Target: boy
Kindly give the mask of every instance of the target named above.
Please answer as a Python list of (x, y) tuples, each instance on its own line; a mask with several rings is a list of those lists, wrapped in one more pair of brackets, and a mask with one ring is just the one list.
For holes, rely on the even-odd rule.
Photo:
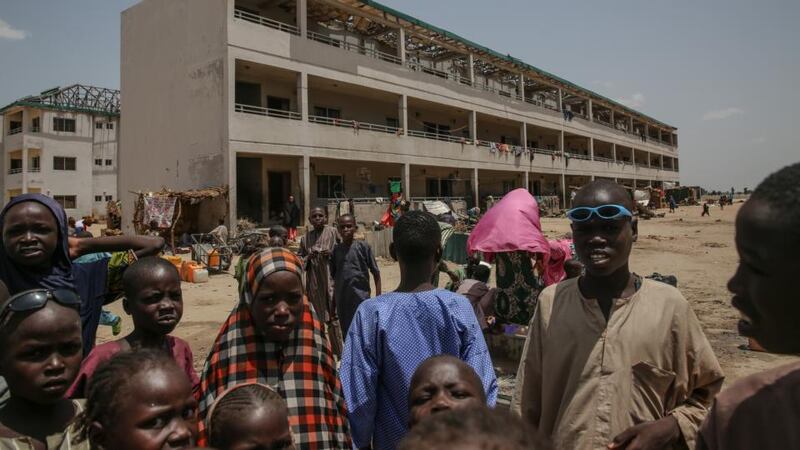
[(304, 263), (306, 274), (306, 291), (309, 299), (323, 324), (328, 328), (329, 336), (336, 355), (341, 355), (341, 334), (335, 331), (333, 321), (335, 313), (332, 303), (332, 281), (330, 277), (330, 257), (338, 238), (336, 230), (331, 227), (327, 226), (327, 218), (322, 208), (316, 207), (310, 211), (310, 222), (313, 229), (301, 237), (298, 255), (304, 258)]
[(497, 384), (490, 355), (471, 305), (464, 297), (442, 289), (435, 289), (431, 282), (432, 275), (437, 268), (442, 254), (440, 228), (433, 215), (420, 211), (410, 211), (398, 219), (393, 231), (393, 242), (390, 247), (391, 254), (400, 264), (401, 282), (395, 291), (363, 302), (359, 307), (348, 333), (340, 369), (340, 376), (348, 408), (352, 439), (356, 448), (394, 449), (405, 433), (409, 422), (408, 394), (412, 375), (420, 363), (434, 355), (449, 354), (466, 362), (479, 374), (489, 405), (494, 406), (497, 395)]
[(576, 251), (585, 266), (584, 275), (548, 287), (541, 293), (520, 364), (512, 407), (521, 412), (524, 420), (550, 438), (557, 449), (657, 449), (679, 447), (694, 448), (697, 430), (724, 379), (721, 369), (693, 311), (678, 290), (669, 285), (641, 278), (629, 270), (629, 256), (637, 234), (637, 220), (632, 216), (633, 202), (624, 188), (610, 181), (598, 180), (585, 185), (576, 196), (573, 208), (566, 215), (571, 221)]
[(334, 281), (334, 301), (342, 330), (346, 334), (358, 307), (363, 301), (371, 297), (369, 275), (371, 272), (375, 282), (377, 296), (381, 295), (381, 281), (380, 272), (370, 247), (365, 241), (354, 241), (354, 235), (358, 227), (354, 217), (348, 213), (339, 217), (337, 224), (342, 241), (334, 247), (331, 259), (330, 271)]
[(459, 359), (450, 355), (438, 355), (427, 359), (417, 368), (411, 380), (409, 394), (410, 418), (409, 427), (412, 428), (422, 420), (430, 416), (446, 411), (481, 407), (486, 405), (486, 397), (481, 380), (471, 367)]
[(472, 269), (470, 276), (466, 279), (460, 282), (455, 292), (464, 296), (470, 301), (482, 330), (486, 330), (489, 326), (486, 318), (486, 314), (492, 314), (493, 305), (497, 290), (488, 287), (488, 283), (491, 273), (491, 265), (482, 261)]
[(710, 217), (709, 203), (708, 202), (704, 202), (702, 206), (702, 210), (701, 217), (705, 216), (709, 216)]
[[(796, 163), (773, 174), (761, 183), (738, 212), (736, 224), (736, 244), (740, 259), (739, 267), (727, 286), (734, 296), (731, 304), (743, 314), (738, 326), (740, 334), (755, 339), (769, 352), (785, 354), (800, 354), (800, 299), (797, 293), (796, 278), (800, 270), (800, 260), (796, 257), (800, 249), (800, 163)], [(701, 431), (698, 449), (757, 449), (764, 450), (800, 448), (800, 363), (794, 363), (744, 378), (719, 395)]]
[(268, 235), (269, 239), (268, 245), (271, 247), (279, 247), (283, 248), (287, 247), (289, 239), (288, 236), (288, 230), (284, 227), (280, 225), (274, 225), (270, 227)]

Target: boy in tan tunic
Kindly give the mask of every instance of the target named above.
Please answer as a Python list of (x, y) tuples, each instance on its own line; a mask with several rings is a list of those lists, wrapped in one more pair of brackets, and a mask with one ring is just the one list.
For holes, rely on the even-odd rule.
[(530, 329), (519, 371), (513, 407), (521, 412), (523, 419), (549, 437), (557, 449), (649, 449), (694, 448), (698, 428), (724, 379), (721, 369), (693, 311), (678, 290), (666, 284), (644, 279), (630, 272), (628, 262), (632, 246), (637, 236), (637, 224), (630, 195), (620, 186), (610, 181), (594, 181), (583, 187), (577, 194), (568, 216), (571, 220), (576, 251), (585, 267), (585, 275), (549, 287), (542, 292)]

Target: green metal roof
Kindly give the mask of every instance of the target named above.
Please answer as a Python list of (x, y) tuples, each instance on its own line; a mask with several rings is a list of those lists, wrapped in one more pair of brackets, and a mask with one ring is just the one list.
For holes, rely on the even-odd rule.
[(459, 42), (464, 45), (471, 47), (488, 54), (496, 58), (504, 60), (528, 70), (535, 72), (542, 76), (552, 79), (567, 86), (577, 90), (582, 91), (594, 97), (611, 104), (629, 113), (634, 114), (658, 124), (664, 127), (676, 130), (677, 128), (649, 116), (593, 91), (582, 87), (578, 85), (542, 69), (538, 68), (510, 55), (504, 55), (496, 51), (453, 33), (401, 12), (373, 0), (358, 0), (364, 4), (373, 7), (386, 13), (413, 24), (430, 30), (442, 36)]

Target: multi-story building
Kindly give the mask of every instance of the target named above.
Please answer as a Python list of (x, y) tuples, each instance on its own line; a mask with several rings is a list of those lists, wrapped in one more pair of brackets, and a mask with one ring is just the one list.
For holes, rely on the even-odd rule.
[[(513, 188), (526, 187), (536, 195), (552, 195), (566, 203), (569, 190), (594, 178), (614, 179), (630, 187), (656, 186), (679, 181), (676, 128), (510, 56), (504, 55), (400, 12), (368, 0), (144, 0), (122, 13), (122, 94), (124, 103), (120, 192), (161, 188), (185, 189), (214, 185), (230, 185), (230, 218), (247, 217), (266, 223), (277, 216), (290, 193), (301, 199), (304, 209), (337, 198), (387, 198), (390, 181), (401, 181), (406, 195), (412, 198), (462, 197), (469, 203), (482, 203), (487, 196), (501, 196)], [(125, 223), (130, 223), (131, 206), (125, 207)], [(134, 197), (122, 196), (129, 206)]]
[(65, 88), (54, 88), (37, 95), (22, 98), (1, 109), (2, 119), (2, 145), (3, 203), (22, 193), (42, 193), (56, 199), (65, 209), (70, 216), (80, 217), (92, 214), (99, 216), (105, 215), (107, 201), (117, 198), (117, 146), (119, 131), (119, 91), (82, 85), (73, 85)]

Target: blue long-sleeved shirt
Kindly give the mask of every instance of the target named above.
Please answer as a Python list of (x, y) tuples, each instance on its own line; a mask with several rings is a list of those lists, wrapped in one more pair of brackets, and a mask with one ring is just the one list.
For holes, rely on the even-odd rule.
[(494, 406), (497, 395), (497, 383), (489, 352), (473, 309), (466, 298), (446, 290), (438, 289), (419, 293), (389, 293), (363, 302), (359, 307), (347, 335), (340, 370), (340, 376), (347, 405), (352, 438), (355, 447), (362, 448), (372, 443), (375, 450), (393, 450), (406, 433), (409, 416), (408, 398), (411, 378), (420, 363), (433, 355), (448, 354), (458, 357), (474, 368), (483, 383), (489, 406)]

